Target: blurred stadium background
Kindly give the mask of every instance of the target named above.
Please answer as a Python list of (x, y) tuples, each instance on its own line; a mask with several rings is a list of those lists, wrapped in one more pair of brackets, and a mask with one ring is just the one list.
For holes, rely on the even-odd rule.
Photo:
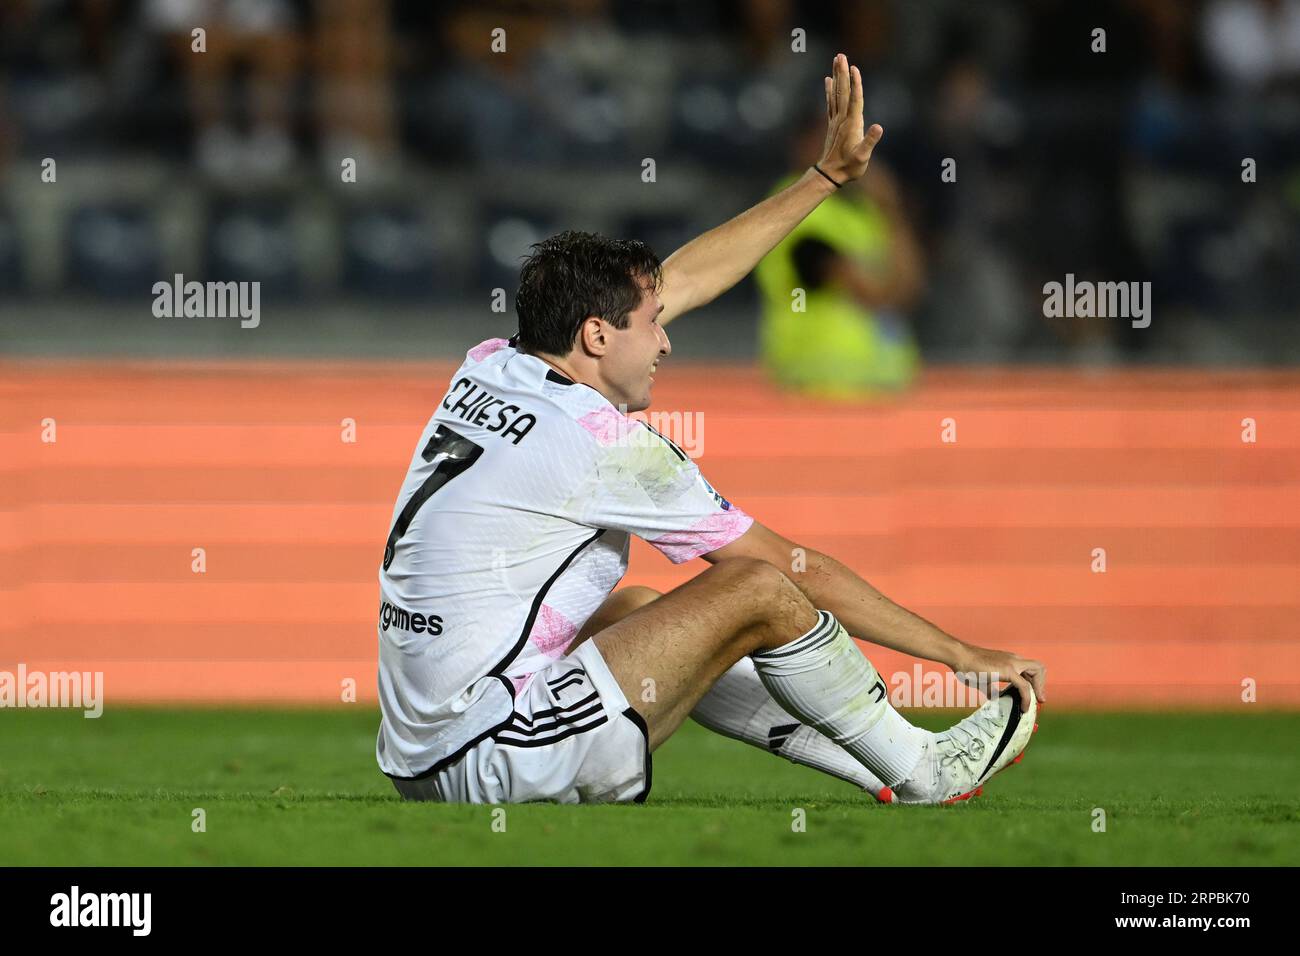
[[(702, 469), (721, 492), (781, 532), (843, 558), (883, 591), (966, 640), (1028, 653), (1048, 661), (1056, 704), (1232, 707), (1252, 679), (1261, 705), (1300, 706), (1300, 370), (1300, 2), (1263, 0), (1054, 2), (691, 0), (436, 3), (347, 0), (5, 0), (0, 6), (0, 478), (0, 668), (106, 671), (109, 700), (336, 701), (347, 678), (373, 699), (375, 577), (393, 501), (415, 440), (460, 356), (481, 339), (510, 334), (518, 261), (530, 242), (570, 226), (648, 240), (661, 255), (760, 200), (791, 167), (791, 147), (835, 51), (863, 66), (868, 108), (925, 262), (924, 290), (906, 311), (926, 364), (914, 387), (889, 397), (830, 403), (777, 390), (757, 363), (760, 297), (752, 279), (669, 328), (675, 351), (655, 394), (659, 409), (704, 413)], [(1042, 285), (1065, 277), (1152, 282), (1153, 324), (1043, 318)], [(151, 287), (179, 272), (190, 280), (259, 280), (262, 320), (155, 318)], [(628, 581), (668, 588), (688, 575), (636, 544)], [(901, 656), (872, 651), (881, 672), (912, 669)], [(940, 181), (943, 158), (958, 158), (958, 182)], [(192, 27), (206, 29), (206, 53), (191, 52)], [(357, 182), (341, 182), (342, 159), (356, 159)], [(1094, 28), (1106, 29), (1106, 53), (1090, 52)], [(791, 51), (793, 29), (806, 30), (806, 52)], [(644, 158), (656, 159), (656, 181), (642, 181)], [(958, 441), (940, 441), (949, 417)]]

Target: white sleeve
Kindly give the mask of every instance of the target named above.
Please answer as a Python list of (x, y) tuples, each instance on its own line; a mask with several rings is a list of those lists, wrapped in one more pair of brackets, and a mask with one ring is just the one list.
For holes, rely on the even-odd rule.
[(675, 563), (681, 563), (723, 547), (740, 537), (753, 524), (753, 519), (714, 490), (691, 459), (673, 443), (640, 421), (624, 418), (617, 436), (607, 431), (597, 437), (601, 446), (589, 485), (580, 504), (582, 522), (592, 527), (626, 531), (641, 537)]

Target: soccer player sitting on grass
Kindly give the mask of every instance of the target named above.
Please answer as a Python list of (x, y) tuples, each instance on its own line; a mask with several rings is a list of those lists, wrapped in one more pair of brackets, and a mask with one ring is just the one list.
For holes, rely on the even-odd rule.
[[(380, 573), (378, 762), (403, 797), (472, 803), (641, 801), (651, 789), (651, 753), (687, 719), (856, 784), (886, 802), (930, 804), (964, 799), (1021, 754), (1032, 731), (1046, 672), (1041, 662), (966, 644), (889, 601), (837, 560), (806, 548), (806, 570), (789, 571), (796, 544), (769, 530), (717, 493), (678, 446), (626, 414), (648, 408), (657, 365), (672, 351), (662, 325), (731, 288), (837, 185), (863, 175), (882, 128), (863, 130), (861, 74), (840, 54), (825, 82), (829, 129), (821, 161), (790, 187), (686, 245), (662, 263), (644, 244), (569, 232), (537, 244), (520, 274), (517, 336), (485, 341), (470, 351), (420, 438), (395, 508)], [(962, 721), (938, 735), (910, 725), (889, 703), (884, 682), (849, 635), (1011, 684)], [(678, 563), (701, 557), (712, 566), (664, 596), (642, 587), (612, 591), (625, 572), (632, 533)]]

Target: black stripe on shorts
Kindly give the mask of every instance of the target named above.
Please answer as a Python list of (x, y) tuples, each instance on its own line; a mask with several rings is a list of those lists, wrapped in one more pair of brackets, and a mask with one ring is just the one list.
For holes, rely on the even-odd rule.
[(559, 717), (552, 723), (528, 727), (512, 725), (506, 727), (501, 731), (524, 736), (534, 736), (573, 724), (602, 711), (604, 706), (599, 702), (583, 711)]
[(518, 722), (530, 726), (540, 719), (550, 717), (557, 717), (568, 712), (587, 705), (599, 698), (594, 690), (590, 695), (572, 704), (564, 706), (536, 712), (529, 717), (517, 712), (512, 715), (511, 723)]
[(533, 747), (547, 746), (571, 736), (595, 729), (607, 723), (608, 717), (602, 712), (596, 721), (580, 726), (569, 726), (559, 732), (543, 738), (526, 738), (516, 739), (499, 734), (493, 737), (494, 742), (504, 746)]

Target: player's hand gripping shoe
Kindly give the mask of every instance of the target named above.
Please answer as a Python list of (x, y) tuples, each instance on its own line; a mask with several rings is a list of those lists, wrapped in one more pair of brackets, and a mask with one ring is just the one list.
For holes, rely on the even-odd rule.
[(925, 745), (920, 761), (909, 779), (892, 790), (887, 789), (877, 797), (883, 801), (910, 804), (948, 804), (958, 802), (980, 794), (986, 780), (1019, 759), (1036, 727), (1038, 702), (1031, 688), (1028, 708), (1021, 713), (1018, 693), (1014, 686), (1007, 686), (999, 696), (989, 699), (970, 715), (947, 730), (934, 735)]

